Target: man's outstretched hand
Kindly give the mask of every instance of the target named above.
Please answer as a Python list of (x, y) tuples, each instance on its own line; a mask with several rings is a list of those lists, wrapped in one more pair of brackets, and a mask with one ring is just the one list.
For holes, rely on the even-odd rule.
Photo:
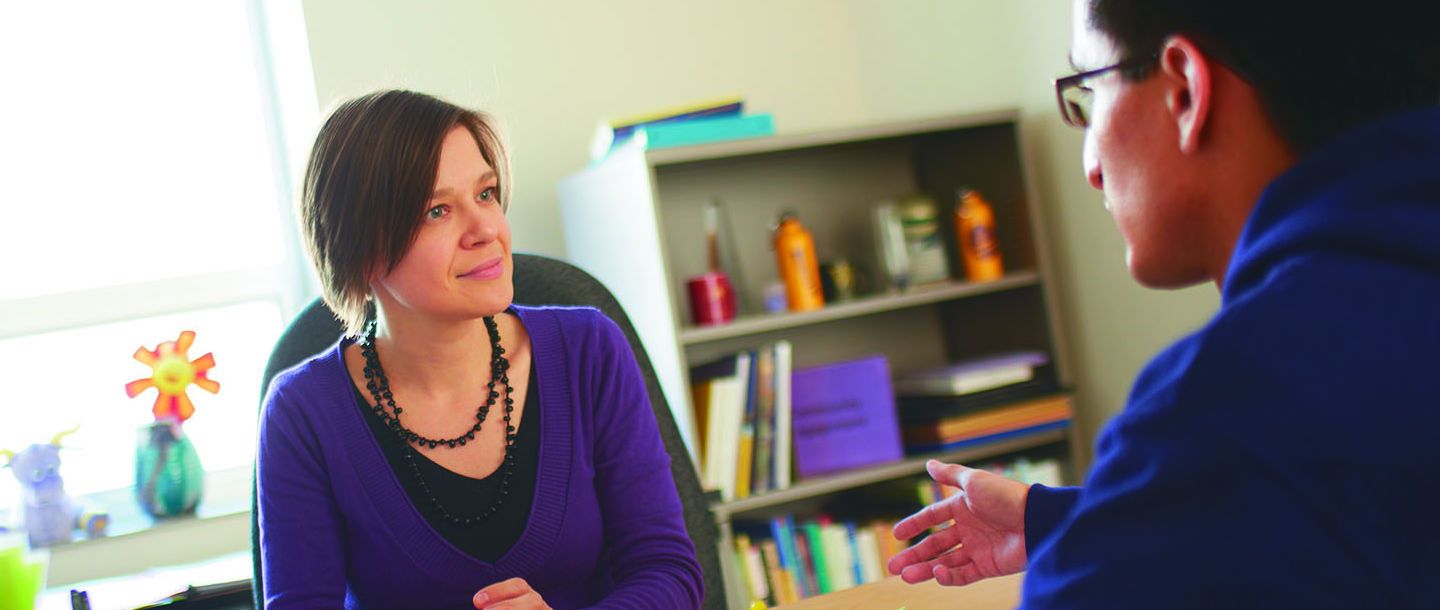
[(961, 586), (987, 578), (1017, 573), (1025, 569), (1027, 561), (1024, 528), (1025, 506), (1030, 486), (989, 472), (932, 460), (926, 464), (928, 472), (939, 483), (959, 488), (960, 493), (930, 505), (895, 525), (893, 534), (899, 540), (908, 540), (933, 527), (947, 526), (893, 557), (888, 564), (888, 569), (908, 583), (920, 583), (933, 577), (944, 586)]

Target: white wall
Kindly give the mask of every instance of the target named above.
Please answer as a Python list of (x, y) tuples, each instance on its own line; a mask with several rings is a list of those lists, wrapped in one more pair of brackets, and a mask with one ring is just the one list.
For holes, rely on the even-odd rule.
[(1090, 434), (1122, 404), (1134, 375), (1151, 353), (1201, 322), (1217, 307), (1213, 287), (1160, 294), (1137, 287), (1124, 269), (1122, 243), (1103, 208), (1101, 196), (1088, 188), (1079, 170), (1080, 133), (1059, 124), (1049, 79), (1065, 73), (1069, 36), (1069, 0), (740, 0), (724, 3), (662, 2), (658, 0), (523, 2), (436, 0), (402, 4), (387, 0), (303, 0), (321, 106), (383, 87), (409, 87), (490, 111), (506, 124), (518, 181), (511, 217), (517, 249), (557, 256), (565, 253), (554, 184), (584, 165), (590, 137), (600, 120), (734, 92), (743, 95), (752, 110), (773, 112), (782, 133), (1004, 107), (1021, 107), (1040, 194), (1048, 211), (1053, 262), (1058, 270), (1061, 307), (1076, 367), (1084, 430)]

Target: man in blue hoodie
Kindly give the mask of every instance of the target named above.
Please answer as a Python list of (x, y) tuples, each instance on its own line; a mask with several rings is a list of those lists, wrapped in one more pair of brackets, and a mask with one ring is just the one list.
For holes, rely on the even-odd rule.
[(1080, 73), (1056, 82), (1065, 122), (1085, 129), (1084, 166), (1091, 186), (1101, 190), (1126, 243), (1129, 271), (1143, 285), (1166, 288), (1211, 281), (1222, 291), (1221, 309), (1205, 326), (1153, 358), (1136, 382), (1126, 407), (1101, 433), (1088, 482), (1081, 488), (1028, 487), (981, 471), (932, 462), (929, 473), (963, 493), (929, 507), (895, 527), (901, 540), (938, 525), (950, 526), (896, 557), (889, 568), (911, 583), (933, 578), (948, 586), (1026, 570), (1022, 604), (1028, 608), (1440, 607), (1440, 334), (1440, 33), (1435, 0), (1076, 0), (1072, 62)]

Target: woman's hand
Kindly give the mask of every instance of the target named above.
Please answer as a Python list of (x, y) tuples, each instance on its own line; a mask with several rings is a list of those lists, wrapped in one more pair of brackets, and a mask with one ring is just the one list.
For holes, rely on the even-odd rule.
[(472, 600), (477, 610), (551, 610), (538, 593), (523, 579), (518, 577), (493, 584), (478, 591)]
[(890, 572), (913, 584), (934, 578), (943, 586), (961, 586), (986, 578), (1016, 573), (1024, 570), (1027, 562), (1024, 527), (1025, 507), (1029, 489), (1027, 485), (984, 471), (932, 460), (926, 464), (930, 475), (939, 483), (960, 488), (960, 493), (931, 505), (897, 524), (893, 531), (898, 540), (910, 539), (933, 527), (949, 525), (891, 559), (888, 566)]

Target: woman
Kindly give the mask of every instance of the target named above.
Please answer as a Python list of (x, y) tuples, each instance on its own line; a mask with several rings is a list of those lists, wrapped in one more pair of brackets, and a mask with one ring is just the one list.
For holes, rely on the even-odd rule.
[(505, 216), (509, 179), (506, 153), (487, 116), (408, 91), (384, 91), (343, 103), (322, 126), (310, 158), (301, 201), (303, 232), (328, 304), (347, 330), (334, 347), (276, 377), (263, 408), (258, 459), (259, 518), (267, 608), (696, 608), (702, 596), (702, 579), (641, 375), (621, 330), (595, 309), (513, 306), (511, 238)]

